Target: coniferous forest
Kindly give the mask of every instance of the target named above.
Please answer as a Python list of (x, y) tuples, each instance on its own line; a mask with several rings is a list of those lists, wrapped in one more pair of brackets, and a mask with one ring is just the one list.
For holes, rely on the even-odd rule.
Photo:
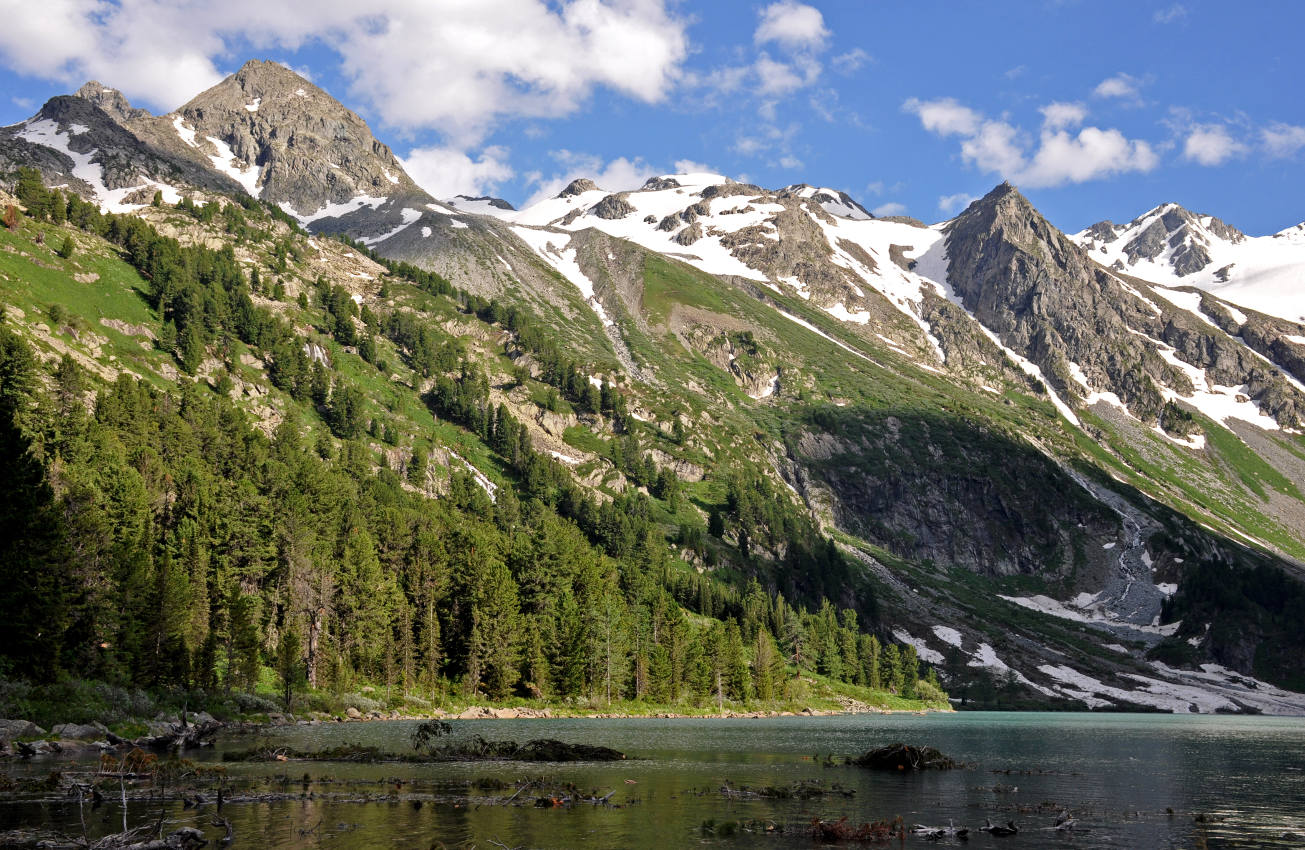
[[(133, 215), (105, 215), (75, 196), (44, 189), (37, 174), (25, 172), (16, 185), (30, 227), (52, 227), (103, 240), (142, 277), (142, 291), (161, 327), (157, 344), (172, 354), (183, 377), (167, 388), (123, 374), (109, 384), (69, 358), (43, 365), (14, 331), (0, 328), (0, 474), (5, 498), (0, 517), (0, 675), (38, 688), (73, 679), (176, 695), (213, 705), (243, 694), (279, 694), (287, 708), (330, 705), (330, 696), (383, 688), (391, 705), (522, 698), (558, 704), (710, 707), (779, 704), (806, 697), (811, 676), (934, 702), (943, 699), (932, 671), (921, 671), (914, 649), (876, 638), (874, 602), (854, 610), (834, 604), (854, 579), (844, 555), (759, 475), (733, 470), (705, 526), (665, 527), (653, 511), (684, 500), (677, 477), (652, 463), (618, 388), (596, 387), (528, 315), (461, 292), (439, 275), (385, 260), (392, 281), (454, 304), (461, 313), (507, 336), (509, 348), (532, 355), (542, 382), (574, 406), (612, 422), (612, 461), (631, 483), (617, 498), (601, 500), (577, 484), (564, 464), (534, 449), (526, 428), (504, 405), (491, 403), (489, 378), (456, 337), (410, 312), (374, 313), (324, 282), (298, 302), (319, 312), (321, 330), (371, 364), (384, 338), (414, 373), (431, 379), (423, 404), (488, 448), (504, 472), (499, 486), (455, 465), (437, 493), (428, 486), (428, 458), (415, 446), (397, 469), (368, 440), (400, 441), (365, 413), (365, 387), (325, 368), (295, 325), (255, 302), (255, 294), (279, 296), (271, 280), (293, 260), (294, 234), (256, 202), (178, 206), (201, 223), (221, 225), (234, 239), (269, 240), (272, 261), (264, 280), (238, 263), (231, 247), (184, 246)], [(228, 396), (231, 382), (187, 379), (207, 357), (228, 358), (237, 343), (266, 363), (270, 381), (295, 402), (275, 430), (260, 429)], [(684, 563), (684, 552), (725, 569), (704, 574)]]

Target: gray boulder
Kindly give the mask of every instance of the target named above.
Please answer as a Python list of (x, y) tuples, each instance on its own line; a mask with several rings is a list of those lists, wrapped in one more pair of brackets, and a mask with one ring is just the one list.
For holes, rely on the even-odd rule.
[(52, 731), (58, 738), (69, 740), (96, 740), (102, 738), (105, 730), (103, 726), (98, 724), (93, 725), (65, 723), (55, 726)]
[(22, 738), (40, 737), (48, 734), (46, 730), (29, 721), (21, 720), (0, 719), (0, 739), (11, 740)]

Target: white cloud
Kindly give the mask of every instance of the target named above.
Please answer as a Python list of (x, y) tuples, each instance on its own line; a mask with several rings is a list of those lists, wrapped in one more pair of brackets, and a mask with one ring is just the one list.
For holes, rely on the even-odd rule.
[(814, 7), (789, 0), (782, 0), (771, 4), (760, 12), (761, 19), (754, 33), (755, 44), (762, 45), (773, 42), (788, 50), (822, 50), (829, 34), (820, 11)]
[(871, 210), (872, 214), (879, 217), (902, 215), (906, 213), (907, 209), (906, 205), (896, 202), (889, 202), (880, 205)]
[(961, 136), (961, 158), (985, 172), (993, 172), (1028, 187), (1048, 187), (1083, 182), (1125, 172), (1153, 170), (1160, 160), (1150, 144), (1141, 140), (1128, 140), (1119, 130), (1084, 127), (1075, 135), (1068, 131), (1086, 119), (1086, 110), (1081, 104), (1053, 103), (1042, 108), (1044, 124), (1035, 144), (1020, 129), (1006, 121), (987, 119), (979, 113), (949, 98), (927, 102), (911, 99), (904, 104), (904, 109), (917, 115), (925, 129), (941, 136)]
[(1044, 127), (1053, 130), (1072, 127), (1082, 124), (1088, 114), (1086, 108), (1079, 103), (1053, 102), (1039, 109), (1044, 117)]
[(1275, 123), (1261, 130), (1261, 139), (1266, 150), (1272, 157), (1288, 157), (1305, 148), (1305, 127), (1290, 125), (1282, 123)]
[(524, 209), (542, 200), (555, 196), (573, 180), (580, 177), (592, 179), (599, 187), (610, 192), (627, 191), (637, 189), (650, 177), (664, 173), (638, 158), (632, 160), (622, 157), (604, 163), (597, 155), (566, 150), (551, 151), (562, 170), (546, 178), (537, 173), (527, 175), (528, 183), (536, 187), (530, 198), (524, 203)]
[(1183, 147), (1183, 158), (1204, 166), (1217, 166), (1235, 157), (1243, 155), (1247, 150), (1247, 146), (1232, 137), (1226, 126), (1217, 124), (1206, 124), (1193, 127), (1185, 140)]
[(871, 56), (861, 48), (854, 48), (853, 50), (834, 56), (830, 61), (835, 71), (843, 75), (850, 75), (859, 69), (871, 60)]
[(802, 168), (804, 164), (803, 161), (790, 154), (780, 157), (779, 164), (782, 168), (792, 170)]
[(705, 173), (718, 173), (717, 169), (703, 163), (687, 159), (679, 159), (674, 164), (674, 171), (678, 174)]
[(1031, 161), (1016, 176), (1017, 181), (1030, 187), (1042, 187), (1083, 182), (1125, 172), (1146, 172), (1155, 168), (1160, 160), (1147, 141), (1129, 140), (1117, 129), (1104, 130), (1094, 127), (1085, 127), (1075, 137), (1063, 130), (1051, 131), (1046, 129), (1041, 136), (1039, 146)]
[(1183, 19), (1187, 16), (1188, 12), (1187, 8), (1180, 3), (1176, 3), (1166, 8), (1158, 10), (1154, 13), (1153, 18), (1154, 22), (1162, 24), (1167, 24), (1177, 22)]
[(967, 193), (958, 193), (953, 195), (941, 196), (938, 201), (938, 209), (946, 215), (950, 215), (963, 209), (973, 202), (977, 198)]
[(950, 135), (954, 134), (971, 135), (977, 130), (981, 120), (979, 113), (960, 104), (952, 98), (945, 98), (927, 102), (912, 98), (906, 101), (903, 106), (904, 110), (918, 115), (925, 129), (940, 135)]
[(514, 177), (515, 173), (507, 160), (508, 150), (496, 146), (485, 149), (476, 160), (463, 151), (445, 147), (414, 148), (401, 162), (405, 170), (419, 186), (436, 198), (449, 198), (459, 194), (478, 196), (492, 194), (499, 184)]
[(1009, 177), (1022, 171), (1024, 164), (1024, 148), (1018, 129), (1007, 123), (999, 121), (984, 121), (977, 131), (963, 139), (961, 147), (962, 158), (977, 165), (983, 171), (995, 172)]
[(1138, 92), (1139, 81), (1126, 73), (1120, 73), (1104, 80), (1095, 87), (1093, 94), (1098, 97), (1107, 98), (1134, 99), (1138, 97)]
[(668, 11), (665, 0), (482, 0), (389, 0), (361, 5), (347, 0), (229, 0), (220, 4), (199, 0), (56, 0), (41, 4), (8, 4), (0, 34), (0, 54), (14, 71), (74, 85), (95, 76), (156, 107), (170, 109), (222, 78), (216, 63), (238, 48), (293, 50), (309, 42), (322, 42), (334, 50), (354, 95), (374, 108), (386, 124), (402, 128), (434, 127), (463, 142), (481, 135), (501, 117), (552, 117), (576, 111), (595, 87), (606, 87), (641, 101), (659, 101), (669, 92), (688, 52), (685, 20)]
[(795, 66), (788, 63), (775, 61), (763, 53), (755, 63), (754, 68), (759, 83), (758, 90), (764, 96), (781, 96), (792, 92), (804, 86), (806, 82)]

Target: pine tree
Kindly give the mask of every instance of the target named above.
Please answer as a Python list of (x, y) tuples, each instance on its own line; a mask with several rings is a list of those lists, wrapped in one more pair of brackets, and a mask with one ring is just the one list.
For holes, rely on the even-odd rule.
[(57, 252), (60, 257), (66, 260), (71, 258), (75, 250), (75, 246), (70, 234), (64, 240)]
[(516, 584), (506, 566), (502, 562), (495, 561), (484, 567), (476, 600), (473, 606), (473, 621), (469, 650), (468, 676), (470, 689), (482, 686), (488, 695), (494, 698), (502, 698), (508, 695), (519, 679), (518, 663), (521, 649), (521, 621)]
[(783, 661), (777, 649), (773, 638), (767, 630), (759, 629), (756, 634), (753, 649), (752, 671), (754, 692), (760, 701), (771, 701), (776, 699), (783, 680)]

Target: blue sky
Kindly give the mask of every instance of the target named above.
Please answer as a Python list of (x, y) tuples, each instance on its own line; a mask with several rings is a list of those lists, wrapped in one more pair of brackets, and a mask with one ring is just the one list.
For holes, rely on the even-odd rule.
[(773, 188), (801, 181), (845, 190), (872, 209), (939, 221), (1008, 177), (1054, 222), (1070, 232), (1105, 217), (1123, 222), (1166, 200), (1218, 216), (1254, 235), (1273, 232), (1305, 220), (1305, 60), (1298, 44), (1305, 29), (1305, 4), (1172, 2), (872, 2), (868, 0), (688, 3), (662, 0), (389, 0), (368, 4), (338, 0), (230, 0), (219, 7), (197, 0), (80, 0), (18, 6), (8, 1), (0, 39), (0, 123), (14, 123), (32, 114), (45, 99), (95, 77), (156, 112), (169, 111), (250, 58), (274, 58), (302, 71), (364, 117), (407, 163), (413, 176), (437, 194), (494, 193), (518, 204), (554, 192), (573, 176), (592, 176), (607, 189), (633, 188), (651, 174), (700, 166)]

